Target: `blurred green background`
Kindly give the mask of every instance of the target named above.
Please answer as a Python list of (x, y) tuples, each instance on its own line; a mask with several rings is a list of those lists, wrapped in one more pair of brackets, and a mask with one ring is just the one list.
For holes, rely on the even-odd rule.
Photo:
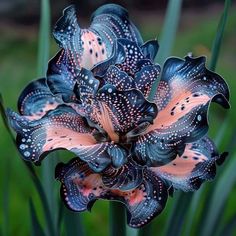
[[(13, 1), (2, 0), (0, 4), (0, 89), (6, 106), (16, 110), (17, 99), (21, 91), (31, 80), (36, 78), (37, 72), (38, 37), (40, 10), (40, 2), (23, 0)], [(21, 160), (1, 119), (0, 122), (0, 217), (0, 235), (31, 235), (31, 220), (29, 204), (29, 198), (33, 201), (41, 225), (45, 226), (45, 219), (37, 192), (33, 184), (32, 179), (27, 169)], [(216, 181), (219, 182), (224, 170), (230, 166), (235, 154), (234, 148), (236, 143), (236, 107), (236, 81), (235, 77), (236, 71), (236, 5), (232, 4), (230, 10), (216, 71), (225, 78), (229, 85), (231, 93), (231, 110), (226, 111), (213, 104), (210, 110), (210, 137), (218, 140), (220, 152), (226, 150), (230, 152), (229, 159), (217, 174)], [(194, 56), (205, 55), (210, 59), (212, 45), (216, 32), (219, 20), (224, 7), (223, 1), (184, 1), (176, 39), (173, 48), (172, 55), (182, 57), (191, 51)], [(159, 37), (163, 24), (167, 1), (149, 1), (112, 1), (120, 3), (128, 9), (132, 20), (138, 26), (145, 40)], [(108, 235), (108, 202), (98, 201), (94, 206), (92, 213), (82, 213), (82, 223), (86, 225), (85, 230), (85, 235)], [(236, 192), (235, 186), (236, 178), (233, 183), (221, 213), (221, 222), (227, 222), (236, 217), (236, 204), (235, 200)], [(160, 216), (155, 219), (152, 228), (153, 235), (161, 235), (164, 231), (175, 202), (177, 198), (170, 198), (166, 208)], [(76, 1), (79, 8), (79, 19), (82, 25), (88, 25), (90, 13), (106, 1)], [(73, 1), (51, 1), (52, 25), (61, 14), (62, 9)], [(192, 212), (194, 220), (191, 229), (191, 235), (199, 235), (200, 214), (205, 211), (197, 207), (198, 211)], [(54, 171), (52, 166), (51, 173), (48, 177), (53, 185), (52, 194), (59, 195), (59, 184), (53, 179)], [(205, 184), (204, 192), (199, 200), (202, 205), (212, 188), (213, 182)], [(50, 43), (50, 56), (54, 55), (58, 48), (52, 37)], [(49, 204), (58, 208), (59, 201), (56, 197)], [(218, 132), (225, 123), (224, 133), (219, 136)], [(60, 151), (60, 157), (68, 154)], [(40, 167), (35, 169), (40, 176)], [(136, 231), (128, 230), (131, 235)], [(200, 226), (204, 228), (204, 221)], [(221, 194), (216, 197), (221, 199)]]

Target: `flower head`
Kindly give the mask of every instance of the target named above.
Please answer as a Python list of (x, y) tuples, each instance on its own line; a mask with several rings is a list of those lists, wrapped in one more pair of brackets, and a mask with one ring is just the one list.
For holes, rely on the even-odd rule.
[[(160, 77), (161, 67), (154, 62), (158, 49), (158, 41), (152, 40), (144, 43), (137, 29), (130, 21), (126, 10), (117, 5), (109, 4), (98, 9), (93, 15), (89, 29), (81, 29), (78, 24), (74, 7), (67, 8), (55, 26), (54, 36), (61, 49), (49, 63), (47, 77), (31, 82), (21, 94), (18, 104), (20, 114), (8, 110), (8, 116), (11, 124), (17, 133), (17, 145), (24, 159), (38, 164), (50, 152), (57, 149), (66, 149), (78, 156), (66, 164), (59, 163), (56, 169), (56, 178), (62, 183), (61, 196), (68, 207), (75, 211), (83, 211), (90, 208), (96, 199), (118, 200), (126, 205), (128, 212), (128, 224), (133, 227), (142, 227), (163, 210), (169, 194), (175, 189), (186, 191), (196, 191), (203, 182), (214, 178), (217, 164), (221, 164), (225, 158), (225, 154), (219, 155), (213, 143), (206, 135), (208, 128), (207, 114), (210, 103), (215, 102), (228, 109), (229, 92), (227, 84), (220, 76), (205, 68), (205, 57), (179, 59), (173, 57), (166, 60)], [(159, 84), (152, 102), (149, 97), (153, 84), (158, 78)]]

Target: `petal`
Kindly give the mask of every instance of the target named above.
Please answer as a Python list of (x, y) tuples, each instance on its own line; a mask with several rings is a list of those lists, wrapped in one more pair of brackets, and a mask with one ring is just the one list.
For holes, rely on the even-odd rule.
[(140, 68), (138, 65), (139, 60), (141, 60), (145, 58), (141, 49), (137, 43), (133, 41), (131, 41), (127, 39), (117, 39), (118, 43), (122, 45), (126, 54), (124, 62), (121, 64), (117, 65), (121, 70), (131, 75), (133, 75), (137, 72), (138, 72)]
[(140, 185), (143, 179), (143, 167), (134, 162), (131, 158), (132, 157), (128, 157), (129, 161), (126, 164), (120, 165), (120, 168), (115, 168), (111, 166), (104, 170), (102, 177), (103, 184), (107, 187), (113, 189), (117, 189), (125, 191), (133, 189)]
[(59, 104), (63, 103), (61, 99), (53, 95), (49, 89), (46, 83), (46, 78), (42, 78), (31, 82), (22, 92), (18, 100), (18, 109), (21, 115), (27, 116), (30, 119), (40, 119), (47, 111), (55, 109)]
[(94, 98), (96, 94), (100, 84), (99, 80), (95, 79), (95, 78), (92, 73), (92, 72), (84, 68), (82, 68), (78, 76), (78, 80), (75, 85), (74, 90), (75, 93), (77, 98), (82, 102), (85, 107), (86, 103), (90, 103)]
[(228, 104), (229, 94), (228, 87), (224, 80), (218, 75), (206, 69), (204, 57), (194, 58), (187, 57), (183, 60), (176, 58), (171, 58), (167, 60), (164, 66), (160, 83), (158, 89), (155, 101), (159, 109), (159, 112), (152, 125), (147, 128), (145, 135), (138, 140), (136, 147), (136, 154), (141, 160), (149, 162), (149, 165), (160, 165), (159, 159), (165, 159), (166, 154), (166, 162), (162, 162), (164, 164), (175, 158), (177, 154), (181, 155), (186, 143), (194, 142), (202, 137), (207, 133), (208, 129), (207, 113), (211, 100), (221, 104), (226, 108), (230, 107)]
[(165, 179), (171, 183), (174, 188), (183, 190), (184, 191), (193, 191), (198, 189), (204, 181), (213, 180), (216, 174), (216, 165), (217, 163), (221, 164), (225, 159), (226, 153), (219, 155), (216, 150), (214, 143), (208, 138), (204, 137), (198, 141), (187, 145), (182, 156), (179, 156), (173, 161), (164, 166), (150, 168), (155, 174), (161, 178)]
[(73, 89), (80, 71), (80, 69), (76, 68), (73, 64), (68, 58), (65, 50), (60, 50), (56, 55), (55, 57), (54, 57), (49, 61), (47, 73), (47, 83), (52, 93), (56, 95), (61, 97), (65, 102), (77, 102)]
[(91, 101), (91, 110), (88, 111), (87, 116), (88, 119), (98, 125), (104, 130), (106, 131), (110, 138), (114, 141), (119, 141), (119, 133), (123, 134), (133, 129), (138, 126), (143, 122), (147, 122), (151, 123), (157, 113), (156, 104), (148, 102), (140, 91), (134, 89), (126, 91), (118, 91), (114, 86), (110, 85), (104, 85), (98, 92), (95, 99)]
[[(106, 35), (110, 35), (111, 38), (114, 34), (120, 36), (116, 38), (126, 38), (132, 41), (136, 41), (140, 46), (143, 42), (142, 38), (139, 32), (135, 26), (129, 19), (128, 11), (124, 8), (116, 4), (107, 4), (102, 6), (95, 11), (92, 16), (92, 21), (91, 28), (98, 31), (99, 32), (103, 33), (105, 37), (110, 38)], [(103, 23), (105, 25), (103, 29), (102, 27)]]
[[(99, 172), (111, 164), (112, 159), (117, 159), (117, 155), (119, 155), (121, 159), (126, 157), (126, 152), (124, 151), (116, 145), (108, 142), (98, 143), (92, 134), (93, 130), (87, 126), (82, 117), (81, 117), (70, 107), (64, 105), (60, 105), (54, 110), (50, 111), (40, 119), (35, 121), (31, 121), (27, 118), (11, 111), (8, 111), (8, 116), (12, 127), (17, 133), (17, 145), (20, 152), (25, 160), (31, 161), (39, 164), (43, 158), (50, 152), (57, 149), (66, 149), (73, 152), (83, 160), (86, 161), (93, 170)], [(117, 148), (117, 152), (112, 151)], [(112, 157), (108, 154), (111, 153)]]
[(105, 82), (110, 84), (114, 86), (119, 90), (121, 91), (124, 90), (128, 90), (134, 88), (135, 85), (134, 85), (132, 77), (130, 76), (126, 73), (122, 71), (117, 67), (113, 65), (111, 65), (104, 76), (104, 78), (103, 78)]
[(141, 48), (143, 53), (146, 59), (147, 58), (148, 58), (152, 60), (153, 61), (154, 61), (159, 48), (159, 45), (157, 40), (151, 40), (146, 42), (141, 46)]
[(160, 66), (158, 65), (145, 65), (147, 66), (143, 66), (140, 71), (139, 71), (135, 74), (134, 79), (135, 87), (141, 91), (147, 99), (149, 95), (150, 94), (153, 83), (157, 80), (157, 78), (160, 73)]
[(91, 20), (91, 26), (87, 29), (81, 29), (79, 26), (76, 15), (76, 10), (73, 5), (65, 9), (62, 16), (56, 24), (53, 34), (59, 46), (65, 49), (70, 59), (76, 68), (83, 67), (87, 69), (91, 69), (96, 64), (101, 61), (102, 61), (111, 56), (112, 48), (114, 43), (117, 38), (125, 38), (142, 43), (142, 39), (136, 27), (129, 21), (129, 17), (127, 11), (123, 8), (114, 4), (107, 4), (97, 9), (94, 13)]
[(61, 163), (56, 167), (56, 178), (62, 183), (61, 190), (61, 196), (67, 207), (74, 211), (83, 211), (91, 208), (92, 204), (98, 199), (116, 200), (124, 203), (128, 211), (127, 214), (128, 222), (131, 227), (141, 227), (149, 222), (158, 214), (162, 211), (166, 203), (168, 195), (167, 189), (161, 179), (156, 176), (153, 172), (144, 169), (144, 178), (141, 184), (138, 188), (128, 191), (122, 191), (105, 187), (103, 184), (101, 175), (92, 172), (87, 165), (82, 162), (77, 158), (65, 165)]

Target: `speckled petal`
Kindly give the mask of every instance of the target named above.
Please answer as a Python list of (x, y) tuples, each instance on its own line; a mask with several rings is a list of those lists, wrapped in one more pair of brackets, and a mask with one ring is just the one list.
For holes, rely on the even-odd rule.
[(21, 115), (27, 116), (31, 120), (35, 119), (39, 119), (44, 115), (45, 115), (47, 111), (55, 109), (58, 105), (63, 103), (63, 101), (59, 98), (53, 95), (48, 87), (46, 83), (46, 78), (42, 78), (31, 82), (22, 92), (18, 100), (18, 109)]
[(142, 39), (136, 27), (129, 21), (129, 17), (127, 11), (119, 5), (111, 4), (107, 4), (97, 9), (94, 13), (91, 19), (91, 26), (87, 29), (81, 29), (78, 23), (75, 7), (73, 5), (65, 9), (62, 16), (56, 24), (53, 34), (60, 47), (65, 49), (70, 62), (78, 69), (79, 67), (83, 67), (87, 69), (91, 69), (96, 64), (110, 57), (112, 52), (112, 48), (114, 43), (117, 38), (126, 38), (137, 42), (141, 45)]
[(81, 68), (77, 68), (71, 63), (69, 61), (65, 50), (60, 50), (49, 62), (48, 66), (47, 75), (47, 83), (52, 93), (56, 95), (61, 97), (64, 101), (68, 103), (71, 102), (77, 102), (76, 96), (75, 95), (73, 91), (74, 86), (77, 81), (77, 78), (79, 74)]
[(198, 189), (204, 181), (208, 181), (214, 179), (216, 172), (216, 164), (221, 164), (225, 159), (226, 153), (219, 155), (214, 144), (209, 138), (205, 137), (198, 141), (190, 144), (187, 144), (183, 154), (179, 156), (174, 160), (166, 165), (161, 167), (154, 167), (150, 168), (155, 174), (161, 178), (165, 179), (171, 183), (175, 189), (180, 189), (184, 191), (194, 191)]
[[(97, 172), (101, 171), (113, 162), (111, 160), (117, 158), (115, 153), (118, 153), (121, 159), (126, 157), (126, 152), (115, 144), (109, 143), (108, 142), (98, 143), (92, 134), (93, 130), (87, 126), (82, 117), (81, 117), (70, 107), (64, 105), (60, 105), (54, 110), (50, 111), (40, 119), (35, 121), (30, 121), (27, 117), (21, 116), (14, 112), (8, 110), (8, 117), (11, 125), (17, 133), (17, 145), (20, 152), (25, 160), (35, 162), (36, 164), (40, 164), (41, 160), (51, 151), (59, 149), (66, 149), (73, 152), (89, 164), (90, 168)], [(117, 148), (117, 152), (111, 151)], [(109, 153), (113, 154), (112, 158)]]
[(150, 60), (154, 61), (158, 51), (159, 47), (158, 41), (156, 40), (150, 40), (146, 42), (141, 46), (141, 49), (145, 57), (145, 58), (152, 59)]
[(114, 189), (118, 189), (124, 191), (130, 190), (135, 188), (140, 185), (143, 180), (143, 167), (134, 162), (131, 157), (128, 157), (128, 162), (122, 165), (121, 164), (119, 168), (115, 168), (111, 166), (106, 168), (103, 172), (102, 179), (103, 183), (106, 187)]
[(114, 86), (110, 85), (105, 85), (98, 91), (95, 98), (91, 103), (92, 103), (87, 113), (87, 118), (91, 121), (96, 124), (101, 128), (106, 131), (112, 141), (119, 142), (119, 134), (122, 133), (123, 134), (133, 129), (138, 126), (143, 122), (147, 122), (151, 123), (155, 117), (157, 113), (156, 105), (147, 101), (143, 96), (141, 92), (135, 89), (124, 91), (118, 91)]
[[(157, 117), (154, 120), (153, 124), (148, 127), (145, 135), (141, 136), (137, 142), (135, 150), (138, 157), (143, 161), (147, 161), (149, 165), (156, 165), (165, 164), (175, 158), (177, 154), (181, 155), (184, 149), (185, 143), (193, 142), (201, 138), (207, 133), (208, 129), (207, 113), (211, 101), (217, 102), (226, 108), (229, 108), (228, 100), (229, 96), (228, 86), (220, 76), (206, 69), (204, 57), (194, 58), (186, 57), (185, 60), (174, 58), (168, 59), (164, 65), (162, 75), (155, 100), (159, 110)], [(159, 159), (167, 161), (162, 163)]]
[(72, 210), (80, 212), (91, 208), (94, 202), (98, 199), (103, 199), (120, 201), (126, 205), (127, 211), (127, 218), (129, 226), (136, 228), (143, 226), (149, 222), (162, 211), (165, 206), (168, 196), (168, 192), (163, 181), (152, 172), (145, 169), (143, 175), (143, 181), (138, 188), (128, 191), (123, 191), (115, 189), (110, 189), (104, 186), (101, 175), (92, 172), (85, 163), (82, 162), (77, 158), (65, 165), (61, 163), (57, 165), (55, 176), (62, 183), (61, 190), (61, 196), (67, 207)]

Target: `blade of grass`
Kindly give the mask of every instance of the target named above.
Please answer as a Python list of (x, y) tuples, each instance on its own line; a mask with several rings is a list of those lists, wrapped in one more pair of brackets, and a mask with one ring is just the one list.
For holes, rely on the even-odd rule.
[(177, 29), (178, 29), (179, 21), (181, 12), (182, 0), (169, 0), (168, 2), (167, 11), (165, 17), (163, 29), (160, 39), (160, 49), (158, 53), (157, 60), (158, 63), (162, 65), (166, 59), (166, 58), (170, 56), (175, 41)]
[(189, 205), (191, 201), (192, 195), (192, 193), (179, 192), (174, 195), (175, 199), (175, 201), (169, 218), (168, 218), (166, 226), (164, 232), (165, 232), (164, 235), (173, 236), (180, 236), (183, 229), (185, 216), (186, 216), (188, 211)]
[(49, 57), (49, 50), (50, 40), (49, 42), (50, 36), (50, 5), (49, 0), (41, 0), (40, 21), (39, 37), (38, 54), (38, 70), (37, 68), (38, 73), (38, 77), (44, 77), (47, 69), (47, 65)]
[(5, 170), (3, 174), (3, 190), (5, 191), (2, 191), (3, 195), (3, 204), (2, 208), (3, 216), (3, 231), (6, 236), (10, 234), (9, 226), (10, 226), (9, 206), (9, 187), (11, 172), (11, 158), (9, 158), (7, 163), (6, 164)]
[[(163, 65), (164, 61), (171, 55), (171, 53), (175, 39), (177, 30), (179, 23), (180, 16), (182, 4), (182, 0), (169, 0), (168, 3), (167, 10), (165, 16), (164, 24), (160, 39), (160, 47), (157, 58), (157, 62), (161, 65)], [(154, 97), (156, 92), (159, 80), (157, 79), (154, 83), (152, 87), (151, 91), (149, 95), (149, 100), (153, 100)]]
[(31, 221), (32, 231), (31, 235), (34, 236), (45, 236), (45, 234), (40, 224), (37, 216), (36, 211), (31, 199), (30, 199), (29, 203), (30, 209)]
[(225, 3), (224, 10), (219, 23), (218, 26), (216, 36), (213, 43), (212, 50), (212, 55), (210, 64), (209, 68), (212, 70), (215, 70), (216, 66), (219, 56), (220, 50), (222, 43), (224, 32), (228, 16), (229, 9), (232, 1), (230, 0), (225, 0)]
[(145, 226), (138, 231), (138, 236), (143, 236), (152, 235), (151, 232), (152, 228), (152, 224), (150, 222), (149, 224)]
[(85, 235), (84, 232), (82, 225), (81, 218), (79, 213), (76, 213), (69, 210), (64, 207), (63, 208), (64, 220), (65, 224), (65, 228), (66, 234), (67, 236), (76, 235), (81, 236)]
[[(38, 52), (38, 77), (44, 77), (46, 73), (49, 57), (50, 35), (50, 4), (49, 0), (41, 0), (40, 19), (39, 39)], [(54, 230), (56, 233), (57, 226), (57, 222), (58, 208), (57, 201), (55, 201), (54, 182), (54, 172), (55, 162), (58, 156), (54, 153), (49, 155), (47, 159), (46, 158), (42, 164), (42, 181), (49, 207), (49, 211), (51, 212), (51, 216), (53, 216), (53, 224)]]
[(216, 231), (215, 231), (217, 226), (220, 219), (223, 214), (222, 213), (229, 195), (233, 187), (236, 182), (236, 173), (235, 169), (236, 163), (236, 154), (234, 154), (231, 161), (227, 165), (223, 174), (219, 181), (218, 181), (216, 186), (209, 201), (208, 202), (209, 206), (207, 212), (203, 212), (205, 213), (204, 227), (202, 227), (201, 234), (199, 234), (203, 236), (207, 236), (214, 235)]
[(110, 203), (110, 214), (109, 218), (110, 226), (110, 236), (125, 236), (126, 234), (126, 217), (125, 208), (122, 203), (113, 201), (111, 202)]
[(234, 215), (224, 226), (221, 231), (220, 230), (218, 234), (217, 232), (217, 236), (221, 236), (224, 235), (226, 236), (235, 235), (236, 231), (236, 215)]

